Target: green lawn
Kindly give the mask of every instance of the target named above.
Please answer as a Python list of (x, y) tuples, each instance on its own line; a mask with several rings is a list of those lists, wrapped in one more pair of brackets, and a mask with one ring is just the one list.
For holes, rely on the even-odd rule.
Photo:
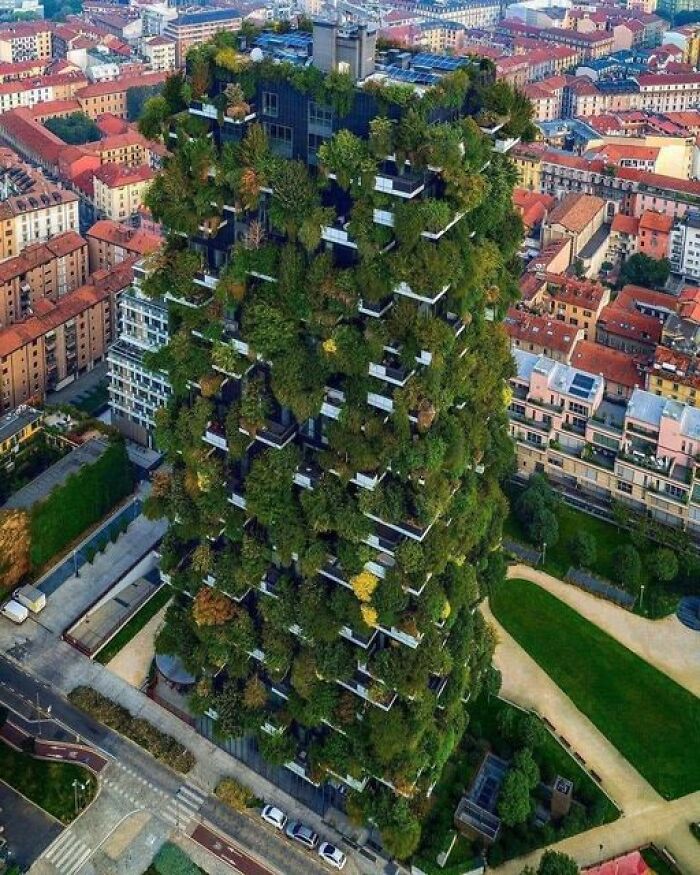
[(491, 606), (496, 618), (630, 762), (665, 798), (676, 798), (700, 789), (700, 762), (694, 740), (700, 737), (700, 700), (610, 637), (559, 600), (535, 584), (516, 579), (503, 584), (491, 597)]
[(172, 596), (172, 589), (164, 584), (156, 594), (137, 611), (125, 625), (99, 652), (95, 657), (95, 661), (105, 665), (118, 654), (169, 600)]
[(74, 779), (88, 785), (85, 798), (87, 802), (91, 801), (96, 791), (96, 781), (92, 774), (82, 767), (69, 763), (50, 762), (33, 758), (29, 754), (18, 752), (5, 743), (0, 741), (0, 778), (20, 792), (38, 806), (64, 823), (69, 823), (76, 817)]
[(650, 868), (652, 868), (655, 875), (678, 875), (678, 870), (669, 864), (664, 857), (653, 848), (649, 847), (642, 850), (642, 857)]

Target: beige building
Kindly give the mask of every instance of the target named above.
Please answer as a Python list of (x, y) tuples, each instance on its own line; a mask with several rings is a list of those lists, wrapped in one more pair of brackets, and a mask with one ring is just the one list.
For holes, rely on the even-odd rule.
[(52, 59), (52, 26), (50, 22), (40, 22), (22, 22), (12, 25), (8, 25), (0, 30), (0, 61), (9, 62), (20, 62), (29, 60)]
[(93, 181), (93, 200), (97, 213), (106, 218), (119, 222), (128, 220), (135, 216), (143, 204), (146, 192), (155, 176), (154, 170), (145, 165), (131, 167), (115, 164), (105, 164), (95, 171)]
[(174, 70), (176, 65), (176, 46), (175, 41), (163, 36), (154, 36), (143, 39), (142, 53), (153, 71), (167, 71)]
[(242, 19), (240, 13), (234, 9), (206, 8), (187, 10), (183, 8), (178, 17), (166, 22), (162, 35), (175, 42), (176, 64), (179, 68), (184, 66), (188, 49), (194, 45), (199, 45), (208, 41), (219, 31), (238, 31), (242, 25)]
[(46, 243), (38, 243), (27, 246), (20, 255), (0, 263), (0, 329), (24, 319), (33, 311), (38, 300), (47, 299), (55, 303), (66, 294), (85, 283), (88, 275), (88, 244), (76, 231), (69, 231), (54, 237)]
[(86, 234), (89, 256), (90, 267), (92, 271), (111, 268), (125, 260), (134, 257), (139, 259), (152, 253), (159, 249), (163, 242), (161, 237), (141, 228), (136, 229), (109, 219), (103, 219), (95, 223)]
[(124, 265), (110, 272), (103, 272), (93, 275), (88, 283), (67, 294), (56, 303), (43, 299), (36, 302), (34, 315), (16, 324), (0, 330), (0, 414), (21, 404), (41, 401), (47, 392), (61, 387), (89, 370), (106, 355), (107, 348), (114, 336), (114, 299), (117, 293), (129, 285), (133, 277), (132, 265)]
[(586, 246), (603, 225), (605, 216), (605, 201), (599, 197), (583, 194), (571, 193), (566, 195), (550, 214), (543, 226), (543, 243), (546, 244), (553, 240), (568, 238), (572, 240), (572, 255), (574, 259), (580, 256)]
[(104, 114), (111, 114), (121, 118), (127, 118), (127, 92), (131, 88), (157, 84), (164, 81), (166, 75), (162, 72), (143, 73), (137, 77), (133, 76), (116, 79), (112, 81), (92, 83), (75, 91), (75, 98), (80, 102), (83, 112), (93, 120)]
[(68, 231), (79, 231), (79, 198), (75, 193), (47, 186), (45, 190), (12, 196), (0, 203), (0, 261), (18, 255), (31, 243), (44, 243), (56, 236)]

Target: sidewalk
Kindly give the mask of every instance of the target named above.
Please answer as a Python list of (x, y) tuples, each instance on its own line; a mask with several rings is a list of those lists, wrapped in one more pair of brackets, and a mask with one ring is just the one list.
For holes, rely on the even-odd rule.
[[(277, 805), (285, 811), (290, 818), (302, 820), (329, 840), (335, 842), (346, 851), (350, 849), (344, 839), (332, 824), (318, 816), (257, 773), (200, 735), (196, 731), (103, 666), (84, 657), (64, 642), (55, 642), (51, 650), (33, 656), (31, 667), (34, 674), (51, 683), (56, 689), (66, 694), (77, 686), (86, 685), (128, 709), (133, 715), (143, 718), (187, 747), (195, 756), (197, 763), (187, 777), (189, 782), (211, 793), (221, 778), (230, 776), (244, 784), (259, 798)], [(371, 860), (362, 855), (361, 866), (357, 865), (359, 854), (352, 854), (345, 870), (349, 875), (384, 875), (388, 870), (384, 859)]]
[(660, 620), (650, 620), (639, 616), (539, 570), (521, 564), (509, 567), (507, 577), (525, 579), (539, 585), (564, 602), (630, 650), (696, 695), (700, 697), (700, 634), (682, 625), (675, 614)]

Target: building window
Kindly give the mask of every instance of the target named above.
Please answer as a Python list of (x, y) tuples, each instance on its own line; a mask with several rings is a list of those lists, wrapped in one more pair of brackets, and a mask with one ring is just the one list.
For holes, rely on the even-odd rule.
[(632, 495), (632, 484), (622, 481), (618, 480), (617, 485), (619, 491), (625, 494)]
[(292, 157), (293, 131), (291, 127), (274, 123), (269, 123), (265, 122), (264, 126), (270, 145), (271, 150), (280, 157)]
[(332, 132), (333, 122), (333, 112), (332, 108), (313, 102), (310, 102), (308, 106), (308, 119), (309, 129), (315, 128), (319, 128), (326, 132)]
[(278, 117), (279, 105), (278, 95), (276, 93), (264, 91), (262, 94), (262, 113), (275, 118)]

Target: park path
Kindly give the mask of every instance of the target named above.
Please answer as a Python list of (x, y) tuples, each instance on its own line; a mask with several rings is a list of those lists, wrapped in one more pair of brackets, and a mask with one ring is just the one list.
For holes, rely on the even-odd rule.
[(632, 613), (614, 604), (558, 579), (542, 571), (523, 564), (509, 566), (508, 578), (521, 578), (539, 585), (564, 602), (640, 657), (666, 674), (695, 695), (700, 697), (700, 634), (682, 625), (675, 615), (658, 620), (650, 620)]
[[(652, 842), (660, 847), (667, 847), (676, 860), (684, 875), (700, 875), (700, 845), (688, 828), (689, 822), (700, 820), (700, 791), (670, 802), (663, 801), (636, 814), (624, 815), (615, 822), (579, 834), (551, 846), (555, 850), (568, 854), (576, 860), (580, 867), (592, 865)], [(499, 875), (520, 875), (525, 865), (536, 866), (544, 849), (515, 859), (498, 867), (493, 871)]]
[(147, 679), (149, 670), (155, 654), (155, 639), (164, 621), (164, 616), (168, 606), (167, 604), (162, 607), (135, 636), (132, 640), (109, 661), (107, 668), (116, 675), (137, 689), (141, 689)]
[(654, 807), (664, 800), (592, 723), (572, 702), (547, 674), (495, 619), (486, 602), (481, 605), (482, 614), (497, 632), (497, 641), (493, 662), (502, 674), (501, 696), (525, 708), (534, 710), (549, 721), (559, 735), (564, 737), (573, 751), (581, 756), (589, 769), (598, 775), (605, 790), (626, 814), (639, 813)]

